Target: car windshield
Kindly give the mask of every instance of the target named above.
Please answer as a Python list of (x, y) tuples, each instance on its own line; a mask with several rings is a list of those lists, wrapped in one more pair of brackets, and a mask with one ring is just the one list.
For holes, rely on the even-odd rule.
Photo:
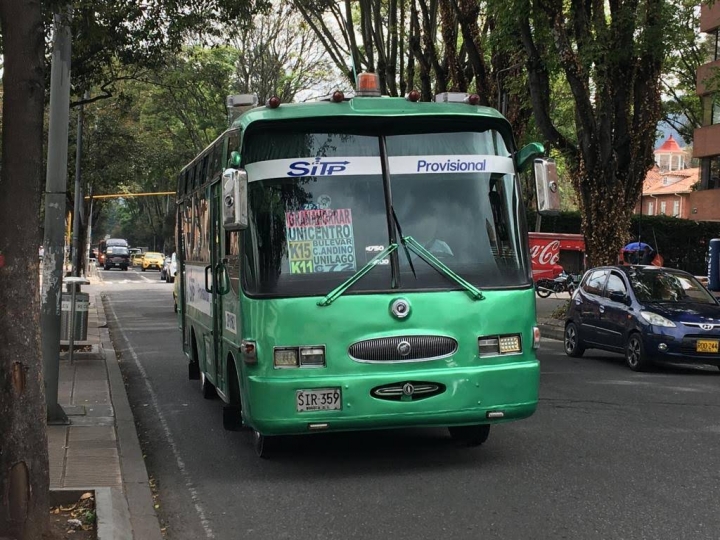
[(631, 286), (638, 300), (642, 302), (674, 303), (689, 302), (707, 304), (718, 304), (713, 296), (691, 275), (666, 269), (637, 269), (628, 273)]
[(128, 250), (126, 247), (120, 246), (109, 246), (107, 249), (107, 254), (116, 255), (128, 255)]
[[(529, 269), (524, 252), (519, 188), (510, 154), (501, 135), (495, 130), (385, 135), (287, 130), (280, 133), (254, 133), (250, 144), (243, 148), (243, 161), (249, 177), (249, 227), (244, 236), (245, 286), (250, 293), (289, 296), (325, 294), (343, 282), (389, 246), (389, 229), (381, 151), (385, 145), (393, 206), (403, 235), (413, 237), (444, 264), (472, 284), (482, 288), (523, 286), (529, 284)], [(459, 289), (458, 285), (411, 253), (409, 258), (399, 249), (400, 290)], [(391, 289), (390, 257), (386, 257), (369, 273), (351, 287), (350, 291), (385, 291)]]

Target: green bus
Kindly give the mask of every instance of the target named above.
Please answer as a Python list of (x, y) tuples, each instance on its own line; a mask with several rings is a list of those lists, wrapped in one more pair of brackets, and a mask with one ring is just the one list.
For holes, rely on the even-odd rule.
[(250, 428), (258, 456), (265, 456), (274, 436), (318, 432), (413, 427), (448, 427), (451, 437), (470, 447), (484, 443), (491, 425), (532, 416), (538, 403), (539, 365), (535, 354), (539, 341), (527, 230), (519, 172), (534, 168), (539, 208), (545, 214), (558, 210), (556, 167), (536, 142), (517, 151), (509, 122), (495, 109), (479, 106), (477, 95), (442, 94), (432, 102), (419, 102), (417, 92), (402, 98), (380, 97), (373, 74), (363, 74), (364, 85), (350, 100), (337, 91), (329, 100), (288, 105), (275, 98), (238, 116), (229, 129), (180, 172), (177, 192), (178, 310), (190, 378), (199, 380), (206, 399), (219, 395), (223, 402), (223, 424), (226, 429)]

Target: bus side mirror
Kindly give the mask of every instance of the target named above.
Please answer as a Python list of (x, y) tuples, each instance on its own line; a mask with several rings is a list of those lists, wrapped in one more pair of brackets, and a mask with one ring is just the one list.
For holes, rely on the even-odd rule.
[(532, 161), (535, 158), (543, 155), (545, 151), (544, 147), (541, 143), (533, 142), (523, 147), (517, 154), (517, 162), (519, 171), (524, 172)]
[(223, 174), (223, 192), (222, 196), (223, 218), (223, 226), (225, 230), (230, 231), (245, 230), (248, 226), (248, 180), (246, 171), (235, 169), (227, 169)]
[(540, 215), (557, 215), (560, 211), (560, 197), (557, 172), (555, 161), (551, 159), (542, 158), (534, 159), (534, 167), (537, 201), (537, 210)]

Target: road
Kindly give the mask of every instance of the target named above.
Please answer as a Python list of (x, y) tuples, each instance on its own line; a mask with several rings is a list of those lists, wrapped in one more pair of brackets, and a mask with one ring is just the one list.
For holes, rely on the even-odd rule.
[(714, 370), (661, 367), (650, 373), (636, 374), (625, 368), (620, 357), (597, 352), (580, 359), (567, 359), (558, 342), (546, 341), (541, 346), (541, 402), (537, 413), (528, 420), (494, 427), (486, 444), (476, 449), (457, 448), (442, 429), (316, 435), (284, 439), (281, 451), (272, 460), (259, 460), (253, 452), (249, 433), (223, 431), (220, 400), (203, 400), (197, 381), (189, 381), (172, 304), (171, 286), (155, 279), (156, 273), (102, 272), (109, 304), (106, 309), (151, 476), (156, 483), (160, 516), (171, 540), (234, 539), (479, 539), (716, 539), (720, 530), (720, 454), (716, 450), (720, 441), (720, 373)]

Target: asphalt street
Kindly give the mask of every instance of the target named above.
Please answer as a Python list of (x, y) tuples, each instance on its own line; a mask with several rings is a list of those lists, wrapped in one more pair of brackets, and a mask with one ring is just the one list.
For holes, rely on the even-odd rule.
[(280, 450), (268, 461), (255, 457), (249, 432), (227, 432), (222, 429), (221, 401), (202, 398), (199, 382), (189, 380), (172, 300), (172, 285), (160, 281), (157, 272), (100, 272), (110, 304), (106, 310), (150, 474), (156, 486), (158, 510), (169, 540), (232, 539), (474, 539), (717, 539), (720, 535), (720, 453), (716, 452), (720, 442), (720, 373), (717, 369), (662, 367), (641, 375), (627, 370), (619, 356), (591, 351), (582, 359), (566, 358), (559, 342), (544, 340), (539, 354), (542, 367), (540, 407), (531, 419), (493, 427), (487, 444), (475, 449), (457, 448), (444, 430), (434, 429), (315, 435), (282, 439)]

